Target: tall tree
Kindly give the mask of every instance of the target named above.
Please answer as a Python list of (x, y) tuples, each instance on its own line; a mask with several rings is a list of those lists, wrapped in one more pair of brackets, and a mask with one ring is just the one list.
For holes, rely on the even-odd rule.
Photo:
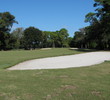
[(0, 31), (5, 32), (9, 32), (11, 29), (14, 23), (18, 23), (17, 22), (15, 19), (15, 17), (8, 12), (3, 12), (5, 13), (0, 13)]
[(22, 44), (24, 32), (24, 28), (20, 27), (22, 28), (17, 28), (11, 32), (11, 36), (12, 34), (11, 38), (12, 37), (16, 40), (15, 44), (15, 48), (18, 49), (23, 47), (23, 42)]
[(84, 48), (85, 44), (84, 42), (85, 40), (85, 34), (80, 31), (76, 31), (74, 34), (74, 39), (73, 37), (74, 45), (79, 48)]
[(30, 27), (24, 30), (24, 45), (25, 49), (32, 49), (39, 48), (42, 42), (42, 35), (43, 37), (42, 31), (34, 27)]
[(69, 34), (68, 35), (68, 30), (64, 28), (60, 29), (60, 31), (58, 33), (59, 40), (61, 47), (67, 47), (68, 46), (68, 42), (67, 42)]
[(97, 45), (96, 48), (101, 49), (106, 49), (110, 48), (110, 27), (109, 29), (110, 25), (110, 0), (94, 0), (95, 2), (94, 7), (97, 7), (95, 11), (95, 13), (88, 13), (86, 16), (86, 20), (84, 21), (89, 22), (90, 22), (90, 25), (89, 30), (92, 30), (88, 32), (90, 33), (87, 33), (87, 35), (91, 41)]
[[(14, 23), (17, 23), (17, 21), (15, 21), (15, 17), (8, 12), (3, 12), (5, 13), (0, 13), (0, 50), (6, 50), (8, 46), (6, 45), (10, 45), (8, 43), (9, 39), (8, 41), (9, 37), (7, 36), (9, 36), (9, 32), (11, 29)], [(8, 37), (8, 38), (7, 39), (7, 37)]]

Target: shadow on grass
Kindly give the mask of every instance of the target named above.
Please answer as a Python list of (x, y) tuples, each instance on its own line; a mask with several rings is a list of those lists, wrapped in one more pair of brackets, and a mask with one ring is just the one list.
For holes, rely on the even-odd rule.
[(101, 50), (91, 49), (78, 48), (79, 49), (69, 49), (72, 50), (82, 52), (92, 52), (99, 51)]

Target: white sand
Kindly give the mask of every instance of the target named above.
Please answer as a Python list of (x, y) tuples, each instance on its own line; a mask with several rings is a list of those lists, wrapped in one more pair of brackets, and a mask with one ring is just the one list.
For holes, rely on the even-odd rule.
[(101, 63), (105, 61), (106, 60), (110, 60), (110, 52), (93, 52), (89, 53), (79, 54), (74, 55), (64, 56), (54, 57), (46, 58), (31, 60), (23, 62), (12, 67), (8, 68), (8, 70), (25, 70), (40, 69), (55, 69), (64, 68), (77, 67), (88, 66)]
[(48, 50), (53, 48), (41, 48), (43, 49), (39, 49), (42, 50)]

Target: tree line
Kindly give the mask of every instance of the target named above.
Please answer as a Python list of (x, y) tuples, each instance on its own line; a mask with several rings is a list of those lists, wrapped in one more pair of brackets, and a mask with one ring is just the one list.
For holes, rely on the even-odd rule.
[(75, 32), (73, 39), (72, 45), (76, 47), (83, 48), (101, 49), (110, 49), (110, 0), (94, 0), (95, 2), (93, 6), (96, 7), (94, 14), (93, 12), (88, 13), (85, 17), (85, 22), (89, 22), (90, 24), (90, 26), (85, 27), (80, 29), (80, 30)]
[(43, 31), (37, 28), (31, 26), (25, 29), (23, 28), (17, 28), (11, 32), (10, 32), (12, 27), (14, 23), (19, 23), (15, 20), (15, 16), (12, 15), (8, 12), (6, 12), (0, 13), (0, 50), (4, 50), (19, 49), (24, 49), (28, 50), (32, 49), (41, 48), (54, 47), (52, 48), (59, 47), (75, 47), (80, 48), (99, 49), (110, 49), (110, 1), (108, 0), (94, 0), (95, 2), (93, 6), (97, 8), (96, 9), (94, 13), (92, 12), (88, 13), (85, 17), (85, 22), (89, 22), (90, 24), (89, 26), (82, 28), (75, 32), (73, 37), (69, 37), (69, 34), (67, 29), (63, 28), (57, 31)]
[(22, 49), (20, 48), (29, 49), (43, 48), (54, 47), (52, 48), (59, 47), (69, 47), (68, 41), (69, 39), (68, 35), (69, 37), (68, 31), (64, 28), (63, 28), (58, 31), (53, 32), (49, 31), (42, 31), (37, 28), (33, 27), (29, 27), (24, 30), (23, 28), (19, 28), (15, 29), (11, 34), (13, 38), (14, 37), (16, 41), (15, 41), (14, 45), (15, 44), (13, 48)]
[(31, 26), (25, 29), (21, 27), (22, 28), (17, 28), (11, 32), (10, 31), (14, 23), (18, 23), (15, 19), (15, 17), (8, 12), (2, 12), (4, 13), (0, 13), (0, 50), (4, 50), (19, 49), (24, 49), (28, 50), (32, 49), (41, 48), (54, 47), (52, 48), (59, 47), (69, 47), (69, 34), (67, 29), (63, 28), (57, 31), (51, 32), (53, 31), (42, 31), (37, 28), (33, 27), (31, 27)]

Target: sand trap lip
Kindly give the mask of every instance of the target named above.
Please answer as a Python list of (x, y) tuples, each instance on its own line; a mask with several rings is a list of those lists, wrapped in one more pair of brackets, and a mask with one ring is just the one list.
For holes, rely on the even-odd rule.
[(49, 50), (53, 48), (41, 48), (43, 49), (39, 49), (42, 50)]
[(90, 52), (92, 53), (87, 53), (72, 55), (65, 56), (53, 57), (48, 58), (36, 59), (23, 62), (9, 68), (7, 69), (10, 70), (26, 70), (41, 69), (57, 69), (66, 68), (77, 67), (88, 66), (101, 63), (105, 61), (106, 60), (110, 60), (110, 52)]

